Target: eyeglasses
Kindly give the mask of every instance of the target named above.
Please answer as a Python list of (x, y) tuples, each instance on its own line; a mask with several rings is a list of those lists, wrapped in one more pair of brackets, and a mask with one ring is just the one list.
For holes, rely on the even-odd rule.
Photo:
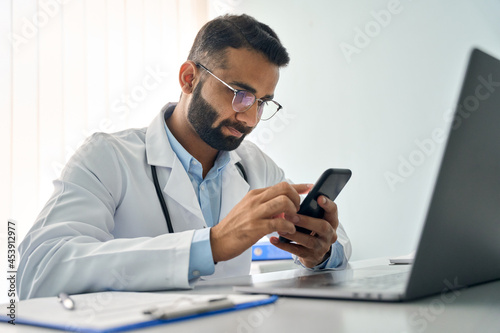
[(274, 116), (282, 107), (279, 103), (273, 100), (265, 100), (259, 99), (252, 93), (248, 91), (235, 89), (212, 73), (211, 71), (201, 64), (197, 63), (196, 65), (200, 67), (206, 71), (223, 84), (232, 91), (233, 91), (234, 95), (232, 102), (232, 107), (235, 112), (241, 113), (246, 111), (252, 107), (256, 101), (258, 102), (257, 111), (257, 115), (259, 119), (264, 120), (268, 120)]

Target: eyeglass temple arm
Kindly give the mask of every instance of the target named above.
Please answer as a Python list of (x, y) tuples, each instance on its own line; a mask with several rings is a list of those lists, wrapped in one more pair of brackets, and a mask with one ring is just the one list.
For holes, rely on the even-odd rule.
[(219, 78), (208, 69), (206, 67), (199, 63), (195, 64), (205, 70), (220, 82), (230, 89), (235, 93), (237, 93), (237, 90), (233, 88)]
[[(204, 69), (205, 70), (220, 82), (230, 89), (231, 90), (236, 94), (238, 91), (230, 86), (219, 78), (203, 65), (199, 63), (196, 63), (196, 65)], [(264, 100), (257, 98), (255, 98), (255, 100), (261, 103), (265, 101)], [(278, 111), (281, 107), (282, 108), (280, 104), (274, 101), (272, 101), (278, 105)]]

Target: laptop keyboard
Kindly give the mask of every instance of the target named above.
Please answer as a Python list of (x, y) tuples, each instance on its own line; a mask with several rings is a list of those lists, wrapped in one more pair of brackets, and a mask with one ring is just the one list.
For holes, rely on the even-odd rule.
[(328, 285), (340, 285), (344, 288), (346, 287), (350, 289), (359, 289), (382, 290), (386, 290), (396, 288), (400, 289), (401, 287), (405, 285), (409, 276), (409, 272), (400, 272), (402, 273), (397, 273), (378, 276), (361, 278), (352, 280), (347, 282), (327, 284)]

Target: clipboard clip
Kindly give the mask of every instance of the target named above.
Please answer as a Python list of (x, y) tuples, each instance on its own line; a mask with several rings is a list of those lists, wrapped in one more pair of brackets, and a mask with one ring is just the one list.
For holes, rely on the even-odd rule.
[[(182, 317), (193, 316), (209, 312), (231, 308), (235, 305), (228, 297), (219, 297), (200, 302), (192, 299), (180, 299), (173, 304), (167, 306), (154, 308), (143, 311), (143, 314), (148, 315), (155, 319), (164, 320), (168, 320)], [(182, 302), (187, 300), (189, 303)]]

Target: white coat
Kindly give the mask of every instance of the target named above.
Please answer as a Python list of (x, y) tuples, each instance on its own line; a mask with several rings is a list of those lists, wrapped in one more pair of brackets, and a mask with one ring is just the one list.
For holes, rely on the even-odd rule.
[[(190, 248), (194, 230), (207, 227), (189, 177), (170, 145), (164, 127), (164, 109), (153, 121), (148, 128), (127, 130), (112, 134), (97, 133), (90, 137), (75, 154), (64, 169), (60, 178), (54, 181), (55, 190), (19, 248), (21, 256), (18, 272), (18, 290), (20, 299), (55, 295), (60, 292), (77, 293), (107, 290), (127, 290), (140, 291), (191, 288), (188, 276)], [(285, 180), (283, 171), (266, 155), (252, 143), (245, 141), (234, 151), (230, 152), (230, 161), (222, 173), (223, 185), (220, 214), (220, 220), (224, 218), (250, 189), (266, 187)], [(215, 273), (209, 277), (223, 277), (249, 274), (252, 254), (250, 249), (239, 256), (226, 262), (220, 262), (215, 267)], [(169, 212), (175, 234), (169, 234), (152, 179), (150, 165), (156, 165), (159, 181)], [(350, 252), (349, 240), (340, 225), (339, 230), (339, 241)], [(235, 164), (238, 160), (243, 165), (248, 177), (248, 183), (243, 179)]]

